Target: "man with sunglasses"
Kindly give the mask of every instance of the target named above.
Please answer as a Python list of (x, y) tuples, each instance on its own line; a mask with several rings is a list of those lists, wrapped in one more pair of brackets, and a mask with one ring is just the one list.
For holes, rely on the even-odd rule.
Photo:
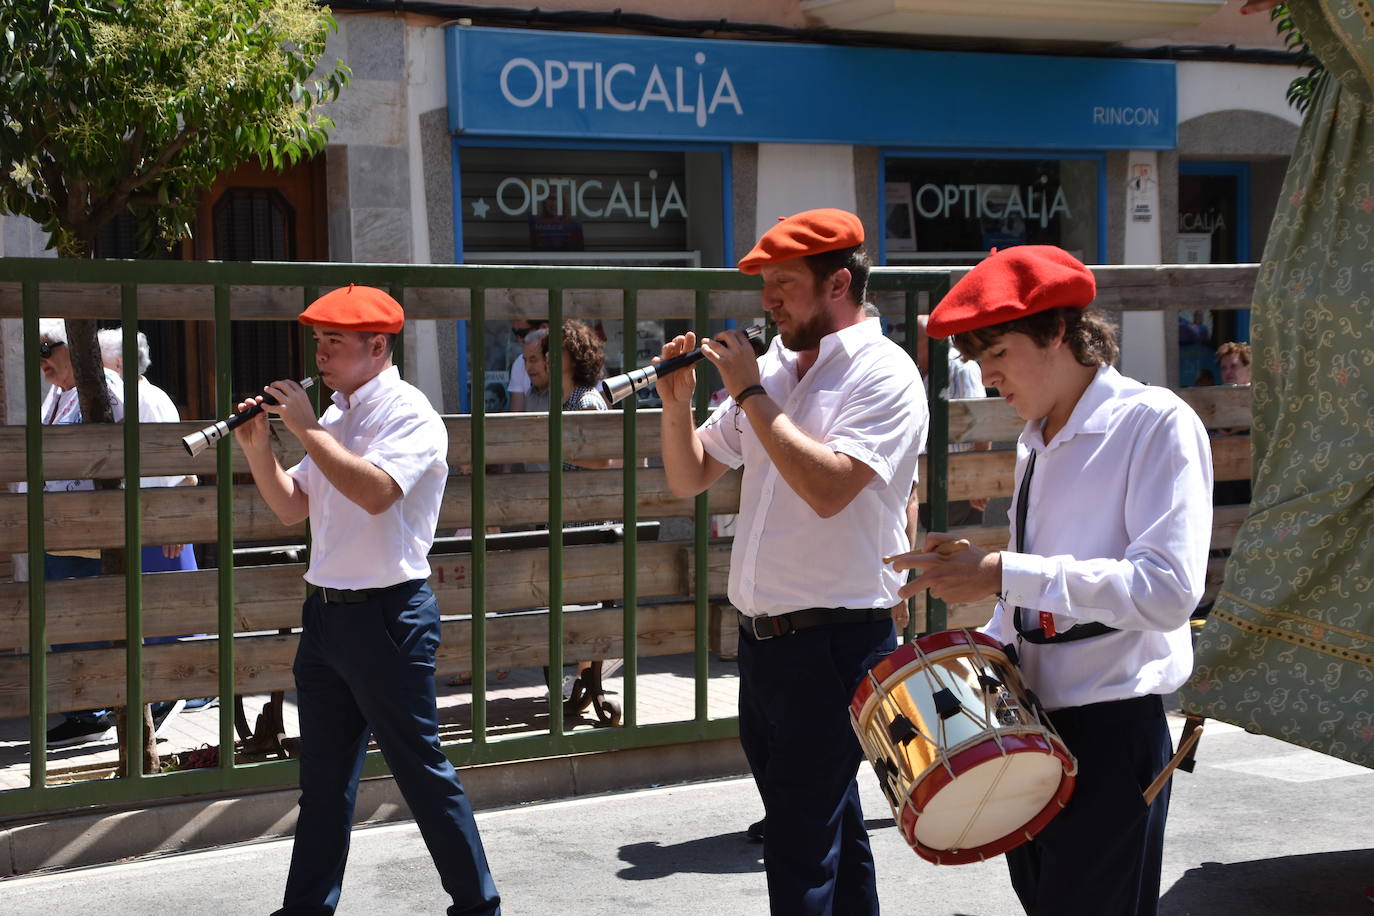
[[(40, 408), (40, 422), (48, 426), (78, 424), (83, 422), (78, 390), (63, 319), (41, 319), (38, 351), (43, 378), (50, 385)], [(104, 740), (113, 736), (115, 725), (113, 709), (75, 710), (66, 713), (63, 721), (48, 731), (47, 744), (50, 749)], [(43, 573), (45, 579), (61, 579), (101, 575), (101, 560), (99, 548), (44, 552)], [(106, 388), (115, 422), (123, 421), (123, 381), (107, 368), (105, 372)], [(94, 489), (93, 480), (44, 480), (44, 492), (68, 492)], [(105, 648), (108, 643), (59, 644), (55, 649)]]

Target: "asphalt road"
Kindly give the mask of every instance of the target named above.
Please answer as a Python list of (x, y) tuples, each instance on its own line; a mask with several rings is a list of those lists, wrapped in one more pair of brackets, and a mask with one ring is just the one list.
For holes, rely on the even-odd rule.
[[(1374, 916), (1361, 888), (1374, 882), (1370, 810), (1374, 797), (1374, 771), (1210, 722), (1195, 773), (1176, 778), (1165, 860), (1161, 914), (1206, 916)], [(746, 843), (742, 830), (762, 812), (750, 780), (733, 779), (479, 812), (479, 824), (508, 915), (653, 913), (669, 916), (730, 916), (768, 913), (759, 846)], [(289, 843), (279, 840), (0, 882), (0, 912), (9, 916), (89, 916), (93, 914), (269, 914), (278, 904), (290, 853)], [(877, 858), (880, 895), (887, 914), (1014, 915), (1020, 913), (1000, 859), (975, 865), (936, 867), (917, 858), (900, 838), (871, 774), (864, 768), (864, 801)], [(412, 823), (356, 830), (340, 916), (443, 913), (445, 902), (425, 849)]]

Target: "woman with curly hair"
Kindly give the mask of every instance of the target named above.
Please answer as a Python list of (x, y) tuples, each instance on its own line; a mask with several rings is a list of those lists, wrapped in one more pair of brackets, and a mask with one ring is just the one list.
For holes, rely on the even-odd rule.
[[(601, 379), (605, 361), (603, 343), (595, 332), (585, 324), (576, 320), (566, 320), (562, 326), (562, 347), (561, 376), (564, 399), (561, 406), (562, 411), (608, 410), (609, 406), (595, 387)], [(600, 679), (620, 664), (617, 659), (609, 670), (604, 662), (585, 660), (576, 663), (574, 674), (565, 674), (562, 683), (565, 714), (579, 714), (595, 701), (610, 716), (613, 725), (619, 722), (619, 708), (605, 699)], [(602, 469), (622, 466), (615, 458), (563, 462), (563, 470)], [(549, 336), (542, 339), (542, 349), (547, 362), (549, 352)], [(592, 522), (581, 525), (595, 526), (602, 523)], [(566, 527), (580, 527), (577, 522)]]
[[(562, 362), (561, 373), (563, 398), (562, 411), (608, 410), (609, 406), (595, 387), (601, 379), (605, 360), (603, 343), (591, 328), (578, 320), (566, 320), (562, 326)], [(564, 471), (580, 468), (603, 469), (615, 466), (609, 458), (594, 461), (564, 462)], [(549, 352), (549, 336), (542, 340), (542, 349), (547, 360)]]

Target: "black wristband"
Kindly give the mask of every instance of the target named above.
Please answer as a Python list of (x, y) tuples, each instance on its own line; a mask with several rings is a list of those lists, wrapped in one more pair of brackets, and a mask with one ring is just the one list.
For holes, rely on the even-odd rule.
[(745, 400), (752, 396), (767, 393), (763, 386), (756, 384), (747, 387), (734, 397), (736, 406), (742, 406)]

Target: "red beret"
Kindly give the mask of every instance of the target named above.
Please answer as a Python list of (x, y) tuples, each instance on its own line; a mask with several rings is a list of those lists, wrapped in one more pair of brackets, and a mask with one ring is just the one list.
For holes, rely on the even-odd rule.
[(401, 332), (404, 322), (404, 313), (401, 305), (387, 293), (377, 288), (350, 284), (347, 288), (339, 288), (315, 300), (299, 315), (299, 322), (308, 325), (322, 325), (357, 331), (394, 334)]
[(738, 264), (739, 270), (747, 274), (757, 274), (765, 265), (799, 257), (859, 246), (864, 242), (863, 226), (858, 217), (847, 211), (827, 208), (810, 210), (785, 218), (765, 233), (756, 245)]
[(1095, 279), (1087, 267), (1063, 249), (1046, 245), (1022, 245), (997, 251), (978, 264), (953, 286), (931, 313), (927, 328), (928, 336), (940, 338), (1003, 323), (1056, 307), (1087, 307), (1096, 295)]

